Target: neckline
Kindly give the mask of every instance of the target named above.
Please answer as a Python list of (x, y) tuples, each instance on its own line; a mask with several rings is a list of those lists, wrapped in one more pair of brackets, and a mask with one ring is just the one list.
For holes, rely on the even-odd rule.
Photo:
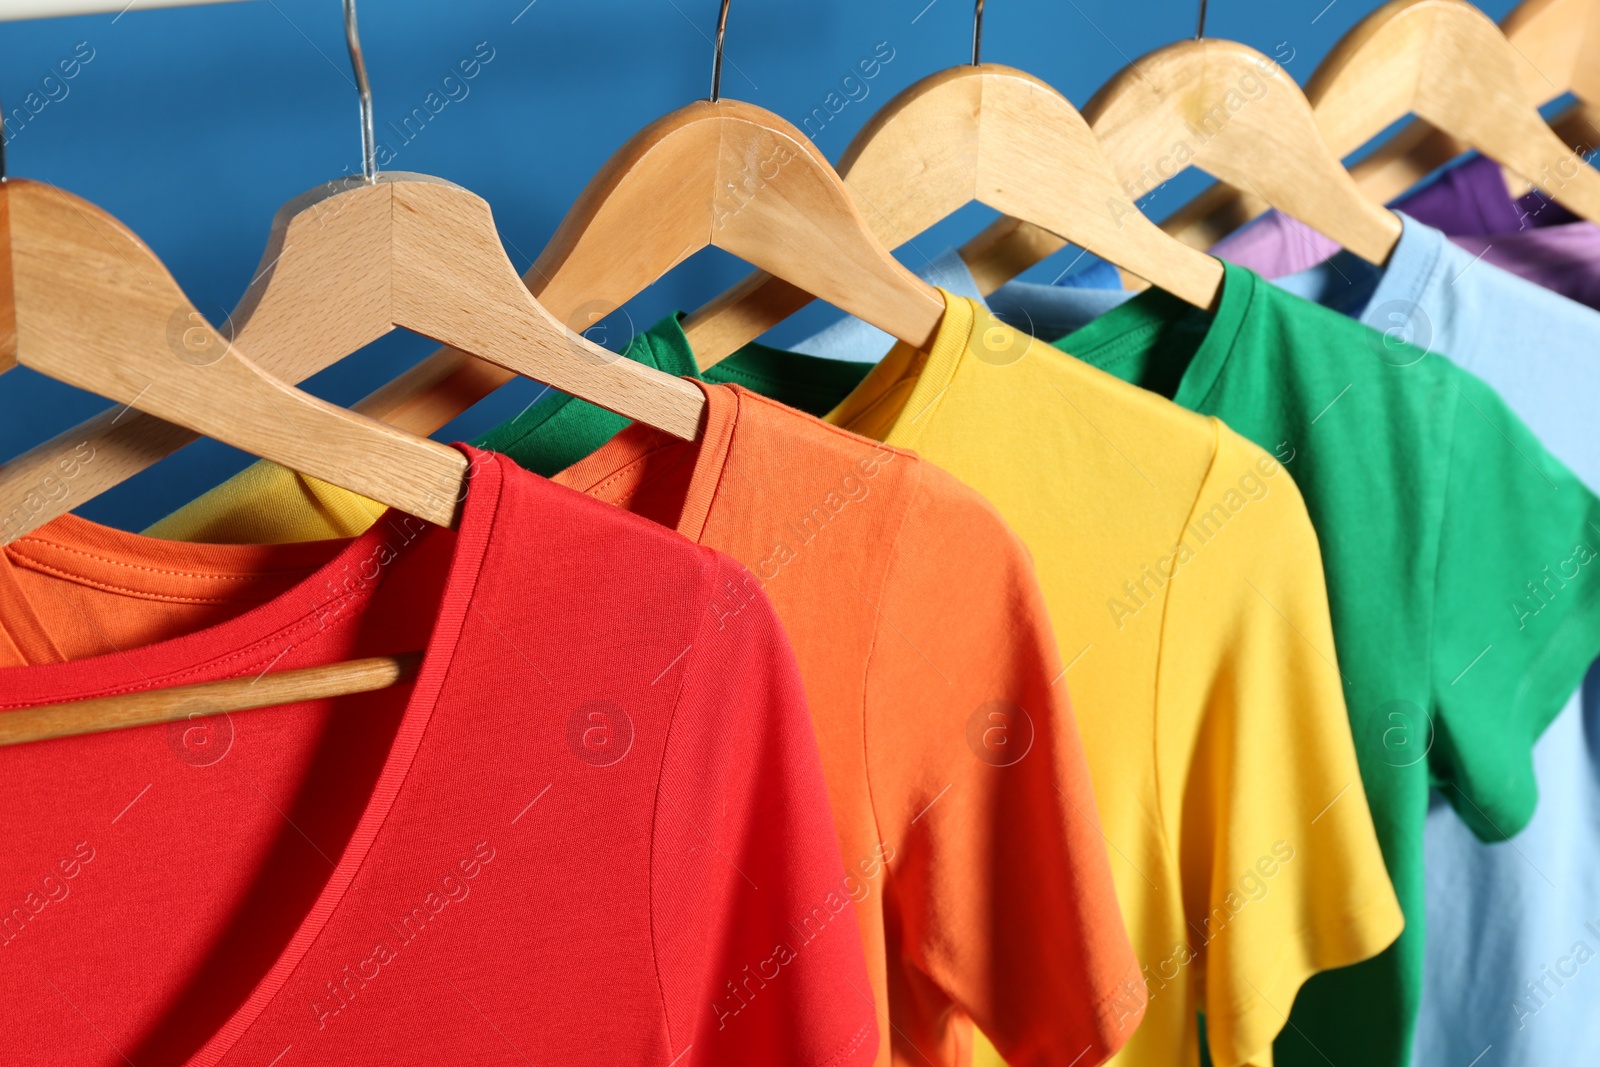
[[(1172, 295), (1152, 286), (1056, 342), (1053, 346), (1084, 362), (1115, 375), (1114, 363), (1145, 346), (1163, 329), (1182, 318), (1208, 314)], [(1201, 339), (1190, 356), (1172, 400), (1181, 406), (1198, 412), (1222, 373), (1258, 293), (1270, 288), (1251, 270), (1223, 261), (1224, 276), (1217, 307)]]
[[(260, 605), (286, 594), (328, 560), (334, 550), (331, 542), (255, 545), (192, 543), (126, 533), (67, 513), (0, 550), (0, 599), (6, 611), (0, 629), (27, 658), (25, 666), (38, 667), (65, 661), (38, 609), (16, 584), (13, 574), (18, 569), (40, 570), (72, 583), (115, 592), (134, 599), (248, 603)], [(81, 667), (100, 657), (83, 657), (70, 661)], [(58, 699), (72, 699), (80, 694), (75, 692)], [(79, 681), (80, 670), (71, 673)]]
[[(1398, 210), (1403, 232), (1385, 264), (1371, 264), (1345, 249), (1321, 263), (1277, 280), (1274, 285), (1292, 295), (1304, 297), (1387, 334), (1400, 330), (1418, 332), (1417, 309), (1427, 310), (1433, 302), (1428, 295), (1439, 288), (1449, 267), (1449, 258), (1466, 258), (1468, 253), (1456, 248), (1443, 232)], [(1447, 326), (1442, 320), (1419, 347), (1433, 351), (1432, 336)]]
[[(394, 739), (364, 809), (329, 878), (282, 951), (237, 1008), (186, 1062), (184, 1067), (212, 1067), (226, 1057), (273, 1002), (337, 912), (355, 876), (366, 861), (411, 770), (443, 686), (481, 570), (503, 489), (503, 473), (496, 455), (457, 444), (468, 456), (472, 477), (435, 615), (436, 621)], [(367, 599), (385, 574), (356, 591), (338, 594), (333, 579), (344, 579), (348, 568), (378, 559), (400, 527), (391, 524), (400, 514), (392, 511), (285, 593), (226, 622), (133, 651), (148, 654), (141, 666), (151, 679), (135, 686), (117, 685), (116, 692), (154, 688), (186, 674), (220, 677), (243, 676), (253, 671), (237, 662), (249, 651), (305, 625), (319, 610), (352, 597)], [(126, 656), (114, 653), (62, 663), (0, 668), (0, 688), (30, 704), (73, 699), (105, 691)], [(125, 546), (132, 552), (158, 556), (173, 549), (157, 539), (95, 527), (101, 542)], [(296, 559), (315, 554), (319, 542), (289, 546), (198, 546), (226, 558), (228, 549), (283, 550), (283, 558)]]

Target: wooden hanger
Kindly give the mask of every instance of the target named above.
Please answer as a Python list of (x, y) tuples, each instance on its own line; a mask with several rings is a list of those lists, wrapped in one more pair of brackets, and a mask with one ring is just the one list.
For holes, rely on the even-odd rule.
[[(232, 341), (262, 372), (296, 384), (396, 328), (405, 328), (498, 364), (502, 383), (519, 373), (687, 440), (696, 437), (705, 396), (693, 384), (624, 358), (588, 341), (562, 325), (527, 290), (507, 257), (486, 201), (443, 179), (402, 172), (377, 175), (370, 126), (370, 96), (357, 42), (351, 48), (363, 105), (364, 150), (369, 177), (332, 181), (288, 202), (276, 215), (259, 270), (234, 312)], [(152, 414), (112, 409), (30, 450), (0, 469), (0, 545), (70, 511), (189, 443), (198, 435)], [(417, 501), (390, 500), (381, 483), (362, 495), (412, 511)], [(449, 419), (425, 430), (397, 427), (406, 437), (431, 433)], [(183, 331), (205, 321), (198, 314), (174, 336), (204, 337)], [(294, 469), (345, 484), (311, 468), (288, 463)], [(69, 480), (55, 476), (68, 466), (76, 472)], [(82, 454), (95, 457), (91, 463), (72, 462)], [(384, 468), (371, 468), (371, 477), (382, 477)], [(39, 492), (47, 478), (54, 492)]]
[[(732, 100), (693, 103), (654, 122), (620, 149), (590, 184), (522, 284), (549, 311), (579, 334), (699, 249), (714, 244), (894, 334), (920, 344), (932, 336), (944, 309), (938, 292), (901, 266), (872, 236), (842, 181), (799, 131), (768, 111)], [(358, 255), (313, 256), (304, 249), (349, 249), (366, 226), (365, 213), (382, 217), (381, 205), (348, 202), (281, 212), (263, 263), (271, 263), (278, 247), (302, 250), (287, 268), (283, 260), (261, 274), (240, 305), (239, 341), (287, 379), (302, 380), (337, 359), (351, 339), (386, 332), (365, 319), (348, 327), (340, 344), (316, 342), (297, 309), (324, 292), (330, 309), (344, 306), (330, 277), (359, 272), (369, 257)], [(476, 357), (476, 345), (405, 324), (448, 345), (352, 407), (355, 411), (416, 434), (431, 434), (516, 375)], [(108, 413), (33, 450), (13, 462), (25, 486), (49, 475), (58, 460), (92, 437), (109, 462), (66, 483), (64, 495), (36, 512), (47, 518), (62, 513), (193, 439), (173, 429), (126, 431)], [(703, 396), (696, 387), (584, 343), (581, 369), (619, 378), (669, 379), (698, 415)], [(551, 376), (540, 380), (681, 436), (694, 436), (688, 422), (635, 404), (597, 399), (594, 388)], [(728, 3), (720, 14), (713, 90), (717, 90)], [(13, 503), (0, 478), (0, 509)]]
[[(49, 185), (11, 178), (0, 188), (0, 372), (16, 363), (441, 525), (454, 525), (470, 471), (460, 451), (324, 402), (283, 383), (245, 357), (243, 346), (223, 338), (199, 314), (151, 250), (104, 210)], [(370, 94), (355, 32), (354, 0), (344, 0), (347, 39), (361, 92), (366, 178), (330, 183), (280, 211), (266, 270), (243, 302), (246, 319), (285, 345), (306, 344), (328, 363), (397, 326), (460, 345), (502, 365), (683, 437), (696, 437), (705, 401), (698, 387), (609, 353), (562, 326), (526, 290), (506, 257), (484, 201), (445, 181), (409, 175), (395, 181), (377, 180)], [(74, 733), (131, 725), (152, 708), (182, 706), (184, 694), (168, 690), (72, 703), (33, 723), (30, 729)], [(407, 677), (408, 655), (294, 672), (293, 700), (325, 699), (380, 687), (373, 679)], [(52, 506), (35, 462), (0, 471), (0, 516), (22, 514), (3, 531), (7, 541), (39, 523), (35, 499)], [(259, 679), (239, 678), (210, 683), (205, 695), (212, 714), (263, 706)], [(57, 486), (75, 484), (95, 469), (81, 454), (72, 478), (58, 476), (66, 467), (44, 468)], [(136, 441), (128, 444), (121, 470), (140, 457)], [(338, 205), (317, 218), (312, 228), (313, 208)]]
[(1411, 113), (1514, 171), (1569, 209), (1590, 220), (1600, 220), (1600, 180), (1543, 121), (1523, 84), (1523, 60), (1490, 19), (1464, 0), (1391, 0), (1348, 33), (1315, 71), (1307, 89), (1328, 140), (1342, 155), (1354, 150)]
[[(1579, 100), (1549, 124), (1565, 146), (1592, 151), (1600, 145), (1600, 128), (1594, 109), (1600, 106), (1600, 4), (1593, 0), (1523, 0), (1499, 25), (1511, 48), (1511, 57), (1528, 101), (1539, 108), (1569, 91)], [(1475, 146), (1421, 120), (1412, 122), (1351, 169), (1365, 189), (1387, 201), (1397, 198), (1439, 167)], [(1518, 196), (1535, 187), (1535, 183), (1509, 166), (1504, 168), (1509, 191)]]
[[(348, 412), (288, 386), (251, 363), (243, 349), (220, 336), (193, 306), (152, 251), (119, 221), (93, 204), (44, 183), (11, 177), (0, 184), (0, 253), (7, 320), (0, 355), (0, 371), (17, 364), (380, 501), (439, 525), (452, 525), (466, 474), (466, 458), (455, 449)], [(9, 464), (3, 473), (4, 507), (11, 508), (28, 487)], [(79, 466), (86, 474), (93, 460)]]
[(605, 165), (569, 213), (532, 270), (549, 280), (543, 292), (584, 293), (604, 306), (616, 306), (642, 290), (690, 254), (708, 245), (719, 247), (898, 338), (920, 346), (929, 342), (944, 312), (943, 297), (891, 256), (862, 216), (846, 184), (808, 140), (788, 122), (752, 105), (719, 99), (721, 57), (729, 2), (723, 0), (719, 18), (711, 99), (667, 115), (638, 134)]
[[(1364, 194), (1341, 163), (1339, 147), (1324, 137), (1306, 95), (1278, 64), (1243, 44), (1217, 39), (1198, 39), (1167, 46), (1141, 59), (1114, 77), (1083, 109), (1123, 180), (1146, 192), (1190, 164), (1302, 222), (1370, 262), (1383, 263), (1402, 230), (1398, 216)], [(1000, 219), (961, 249), (972, 273), (994, 287), (1061, 247), (1018, 219)]]
[[(693, 103), (654, 122), (621, 147), (589, 184), (549, 244), (524, 277), (524, 283), (550, 311), (580, 331), (632, 298), (696, 250), (712, 245), (731, 252), (756, 267), (914, 344), (926, 344), (944, 313), (939, 293), (898, 263), (872, 234), (843, 181), (803, 134), (774, 114), (746, 103), (719, 99)], [(355, 405), (352, 409), (417, 433), (431, 433), (510, 379), (510, 375), (457, 349), (445, 347)], [(720, 10), (713, 90), (717, 90), (728, 3)]]
[[(695, 437), (705, 397), (694, 385), (609, 352), (565, 328), (530, 295), (504, 253), (487, 204), (474, 194), (440, 179), (404, 173), (328, 183), (280, 209), (258, 274), (240, 303), (232, 348), (249, 354), (258, 370), (297, 383), (399, 326), (485, 357), (519, 373), (686, 439)], [(0, 528), (0, 542), (8, 542), (85, 502), (195, 439), (194, 435), (139, 402), (150, 413), (110, 410), (36, 447), (0, 469), (0, 516), (19, 516)], [(189, 337), (200, 355), (227, 347), (194, 311), (192, 319), (175, 325), (173, 338)], [(292, 468), (341, 485), (343, 461), (319, 448), (322, 470), (285, 462)], [(37, 488), (75, 454), (94, 456), (46, 497)], [(412, 511), (415, 499), (390, 499), (381, 483), (359, 493)], [(79, 234), (85, 255), (108, 251), (94, 236), (99, 224)], [(164, 343), (154, 355), (171, 368), (188, 368)], [(121, 226), (90, 205), (87, 210), (137, 243)], [(171, 314), (174, 286), (154, 311)], [(225, 440), (226, 421), (200, 431)], [(232, 408), (210, 404), (214, 414), (225, 421)], [(57, 255), (57, 267), (72, 269), (71, 259)], [(387, 468), (373, 467), (367, 475), (381, 478)], [(61, 210), (62, 223), (83, 222)], [(430, 521), (449, 521), (435, 510)]]
[[(1306, 90), (1333, 148), (1348, 154), (1396, 118), (1412, 112), (1415, 120), (1350, 169), (1368, 197), (1387, 204), (1441, 166), (1472, 148), (1503, 165), (1509, 191), (1514, 197), (1536, 187), (1580, 216), (1593, 220), (1600, 203), (1600, 182), (1573, 149), (1600, 147), (1600, 127), (1593, 109), (1600, 106), (1600, 4), (1593, 0), (1526, 0), (1507, 17), (1500, 33), (1486, 15), (1458, 0), (1400, 0), (1379, 9), (1351, 31), (1319, 67)], [(1258, 198), (1218, 185), (1175, 213), (1162, 227), (1186, 243), (1207, 248), (1267, 208)], [(1535, 109), (1570, 90), (1580, 102), (1547, 127)]]
[[(1032, 223), (1063, 241), (1074, 243), (1199, 307), (1212, 307), (1223, 278), (1221, 263), (1168, 237), (1134, 207), (1089, 125), (1068, 101), (1044, 82), (1013, 68), (979, 63), (983, 2), (975, 7), (973, 63), (939, 72), (912, 85), (892, 99), (851, 142), (838, 168), (884, 243), (902, 244), (974, 200)], [(684, 326), (702, 368), (728, 356), (809, 302), (809, 295), (772, 277), (758, 273), (688, 317)]]
[[(0, 189), (0, 371), (19, 364), (194, 431), (396, 507), (439, 525), (452, 525), (467, 490), (468, 464), (462, 452), (332, 406), (262, 372), (205, 321), (151, 250), (114, 217), (86, 201), (44, 183), (9, 178)], [(39, 709), (0, 712), (0, 744), (112, 729), (185, 717), (196, 695), (187, 688), (118, 695)], [(408, 675), (408, 657), (328, 665), (312, 675), (227, 679), (205, 687), (206, 712), (212, 714), (295, 700), (323, 699), (379, 688)], [(76, 467), (80, 475), (92, 468), (94, 455)]]

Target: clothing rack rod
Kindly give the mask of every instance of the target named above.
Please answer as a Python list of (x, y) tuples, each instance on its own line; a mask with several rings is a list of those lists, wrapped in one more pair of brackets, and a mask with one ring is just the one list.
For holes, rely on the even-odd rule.
[(0, 0), (0, 22), (19, 21), (32, 19), (103, 13), (120, 13), (160, 8), (182, 7), (238, 1), (232, 0), (45, 0), (44, 0)]

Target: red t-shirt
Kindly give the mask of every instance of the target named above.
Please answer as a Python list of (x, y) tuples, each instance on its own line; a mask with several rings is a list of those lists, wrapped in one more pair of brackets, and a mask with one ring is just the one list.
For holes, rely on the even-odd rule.
[(505, 1064), (870, 1064), (879, 1041), (856, 924), (793, 925), (824, 900), (850, 906), (814, 737), (792, 654), (764, 597), (732, 617), (712, 609), (726, 584), (745, 581), (740, 565), (657, 525), (518, 469), (509, 461), (468, 449), (476, 470), (458, 532), (392, 513), (356, 540), (280, 546), (184, 545), (121, 533), (68, 517), (5, 549), (0, 564), (0, 710), (425, 648), (416, 683), (372, 694), (0, 749), (0, 1062), (90, 1065)]

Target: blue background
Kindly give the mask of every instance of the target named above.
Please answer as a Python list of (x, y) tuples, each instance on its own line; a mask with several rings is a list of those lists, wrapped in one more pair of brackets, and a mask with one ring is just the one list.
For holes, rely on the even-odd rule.
[[(54, 183), (106, 208), (148, 241), (200, 309), (220, 321), (256, 270), (274, 211), (287, 199), (361, 165), (357, 113), (338, 0), (250, 0), (218, 5), (0, 24), (0, 102), (13, 109), (83, 41), (94, 52), (67, 89), (12, 135), (7, 151), (9, 173)], [(612, 152), (649, 120), (708, 93), (717, 0), (363, 0), (360, 31), (375, 94), (379, 135), (399, 151), (388, 167), (451, 178), (488, 199), (517, 271), (526, 270), (583, 186)], [(883, 41), (894, 51), (864, 98), (845, 107), (815, 137), (821, 151), (835, 161), (858, 129), (895, 91), (970, 56), (972, 0), (734, 0), (729, 22), (723, 94), (762, 105), (798, 123)], [(1150, 50), (1194, 34), (1198, 6), (1193, 0), (989, 0), (983, 58), (1028, 70), (1082, 105), (1109, 76)], [(1211, 0), (1206, 36), (1236, 39), (1282, 60), (1302, 84), (1323, 56), (1378, 0)], [(140, 529), (250, 462), (242, 453), (203, 440), (92, 502), (79, 513), (123, 528)], [(100, 399), (17, 368), (0, 379), (0, 456), (8, 459), (109, 405)], [(697, 255), (628, 306), (626, 319), (641, 329), (672, 309), (693, 309), (745, 273), (734, 258), (713, 249)], [(435, 349), (423, 338), (402, 334), (385, 338), (308, 382), (310, 391), (347, 405)], [(494, 59), (406, 145), (387, 125), (417, 107), (483, 41)], [(481, 403), (438, 436), (468, 438), (528, 405), (541, 387), (519, 380)], [(900, 252), (910, 265), (979, 231), (994, 213), (972, 205)], [(1159, 219), (1200, 190), (1209, 179), (1189, 172), (1155, 194), (1146, 210)], [(838, 313), (816, 305), (773, 333), (778, 344), (804, 336)], [(1049, 281), (1072, 261), (1070, 249), (1028, 275)], [(1497, 21), (1515, 0), (1480, 4)], [(626, 327), (609, 331), (612, 346), (626, 339)]]

